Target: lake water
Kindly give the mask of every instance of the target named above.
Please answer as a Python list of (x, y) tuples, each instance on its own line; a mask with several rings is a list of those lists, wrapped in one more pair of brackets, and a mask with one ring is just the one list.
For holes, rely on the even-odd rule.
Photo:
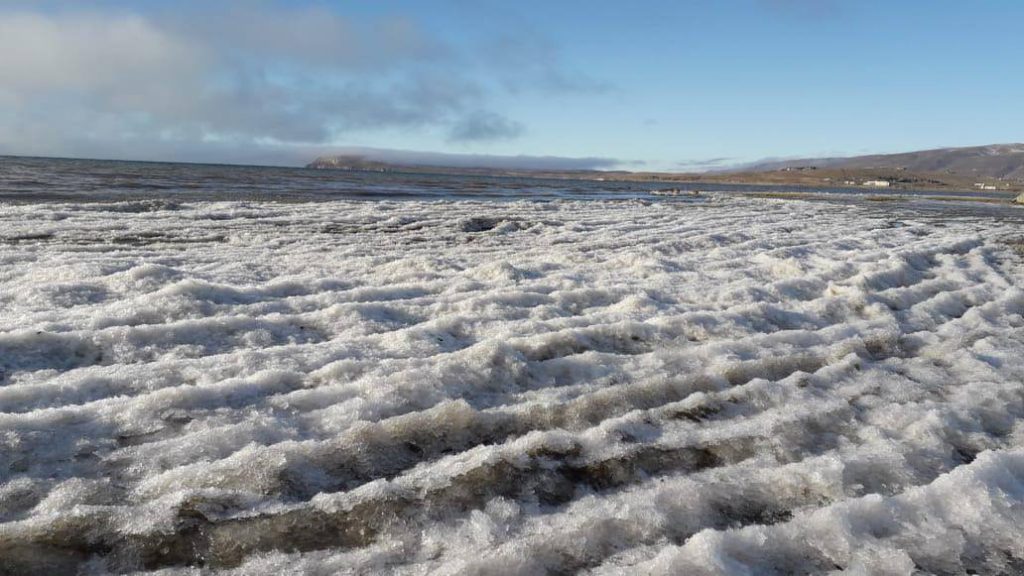
[[(857, 196), (894, 193), (935, 196), (956, 196), (955, 192), (916, 192), (839, 188), (808, 188), (781, 186), (651, 182), (620, 182), (568, 179), (403, 173), (353, 172), (299, 168), (13, 157), (0, 157), (0, 200), (23, 202), (54, 201), (120, 201), (154, 199), (189, 200), (261, 200), (294, 201), (409, 199), (531, 199), (544, 200), (567, 199), (656, 199), (649, 192), (665, 188), (742, 193), (796, 191)], [(972, 196), (983, 198), (1010, 198), (1006, 193), (972, 192)]]

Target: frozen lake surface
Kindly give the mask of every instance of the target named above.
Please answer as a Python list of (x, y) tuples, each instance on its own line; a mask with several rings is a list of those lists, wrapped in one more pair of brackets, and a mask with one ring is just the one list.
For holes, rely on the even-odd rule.
[(692, 202), (594, 201), (330, 201), (307, 203), (184, 200), (0, 204), (0, 573), (284, 574), (447, 574), (640, 573), (663, 574), (1019, 574), (1024, 570), (1024, 303), (1020, 209), (1004, 206), (957, 212), (880, 205), (768, 200), (714, 195)]

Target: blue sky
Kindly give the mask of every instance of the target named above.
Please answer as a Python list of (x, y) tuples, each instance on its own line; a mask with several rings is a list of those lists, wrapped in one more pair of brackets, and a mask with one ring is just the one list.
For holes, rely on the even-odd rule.
[(5, 2), (0, 8), (0, 153), (251, 162), (295, 164), (319, 153), (367, 147), (471, 155), (518, 155), (584, 158), (577, 166), (672, 170), (700, 169), (773, 157), (849, 155), (1024, 140), (1024, 40), (1019, 32), (1024, 2), (740, 0), (716, 2), (508, 2), (457, 0), (430, 2), (150, 2)]

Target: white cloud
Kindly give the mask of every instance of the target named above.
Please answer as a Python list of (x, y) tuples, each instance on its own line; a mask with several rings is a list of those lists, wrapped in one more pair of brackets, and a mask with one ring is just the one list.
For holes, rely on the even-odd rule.
[(72, 16), (46, 16), (28, 13), (0, 14), (0, 87), (8, 96), (20, 100), (56, 94), (88, 100), (94, 105), (121, 106), (165, 106), (174, 101), (169, 94), (168, 79), (174, 79), (180, 89), (183, 81), (187, 88), (197, 88), (204, 71), (205, 56), (201, 47), (162, 31), (143, 18), (131, 15), (103, 16), (83, 14)]
[(393, 129), (441, 128), (464, 142), (514, 138), (522, 131), (522, 125), (487, 109), (488, 91), (479, 74), (515, 74), (515, 62), (491, 66), (490, 72), (466, 63), (477, 55), (459, 53), (406, 18), (392, 17), (358, 22), (322, 8), (283, 8), (267, 3), (233, 4), (224, 9), (187, 8), (185, 14), (145, 15), (106, 11), (0, 11), (0, 153), (145, 157), (172, 148), (176, 150), (213, 141), (243, 146), (269, 142), (291, 145), (321, 145), (363, 132)]
[(466, 116), (452, 127), (449, 137), (450, 141), (467, 142), (509, 139), (518, 137), (524, 131), (524, 127), (521, 123), (510, 120), (499, 114), (481, 111), (477, 111)]

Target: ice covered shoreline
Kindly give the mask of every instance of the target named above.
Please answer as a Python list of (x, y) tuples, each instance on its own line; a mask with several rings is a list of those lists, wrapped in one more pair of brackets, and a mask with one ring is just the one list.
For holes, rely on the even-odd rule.
[(756, 573), (1013, 573), (1024, 570), (1024, 301), (1019, 224), (985, 217), (945, 218), (880, 207), (722, 197), (699, 203), (593, 202), (331, 202), (304, 204), (225, 202), (6, 205), (0, 209), (0, 570), (188, 573), (203, 566), (241, 574), (314, 573), (542, 573), (546, 572), (735, 574)]

